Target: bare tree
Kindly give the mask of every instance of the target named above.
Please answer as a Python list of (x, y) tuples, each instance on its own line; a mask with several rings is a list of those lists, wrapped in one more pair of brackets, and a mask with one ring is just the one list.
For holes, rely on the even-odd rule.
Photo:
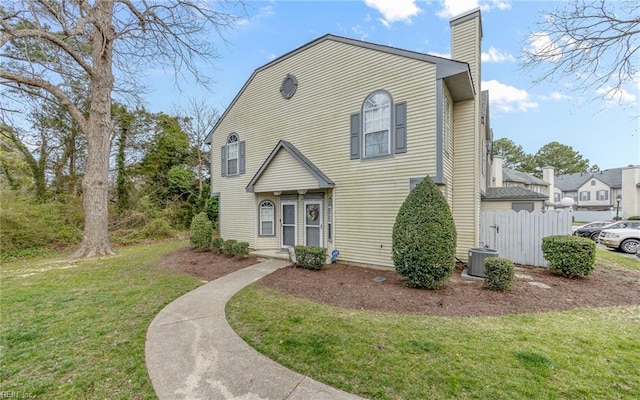
[(525, 69), (536, 70), (537, 78), (533, 81), (537, 83), (546, 80), (576, 83), (579, 90), (593, 89), (598, 96), (621, 100), (624, 92), (624, 85), (639, 81), (638, 68), (640, 64), (640, 0), (609, 1), (601, 0), (572, 0), (567, 2), (562, 2), (562, 6), (552, 11), (542, 13), (542, 20), (523, 51), (522, 65)]
[[(37, 94), (39, 90), (44, 90), (58, 99), (68, 110), (74, 120), (87, 137), (87, 164), (82, 183), (85, 224), (82, 242), (74, 257), (88, 257), (114, 253), (108, 237), (108, 182), (110, 139), (112, 132), (111, 109), (112, 92), (119, 82), (135, 83), (135, 74), (151, 65), (174, 68), (175, 74), (189, 72), (198, 82), (206, 85), (210, 81), (197, 69), (201, 62), (212, 62), (216, 56), (212, 43), (212, 33), (220, 34), (222, 29), (231, 25), (235, 19), (231, 13), (219, 10), (227, 3), (196, 0), (152, 0), (148, 1), (120, 0), (15, 0), (0, 4), (0, 84), (9, 90)], [(90, 88), (89, 112), (85, 115), (60, 86), (72, 81), (83, 77)]]
[(194, 151), (194, 159), (199, 191), (197, 197), (203, 196), (203, 190), (209, 163), (209, 152), (205, 151), (205, 141), (209, 133), (219, 118), (219, 113), (217, 109), (213, 107), (204, 99), (189, 98), (187, 108), (176, 111), (180, 115), (184, 131), (188, 134), (190, 143), (193, 147)]

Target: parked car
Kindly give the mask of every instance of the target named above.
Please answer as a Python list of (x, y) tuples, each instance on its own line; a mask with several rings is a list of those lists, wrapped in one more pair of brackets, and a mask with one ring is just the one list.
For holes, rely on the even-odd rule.
[(578, 236), (590, 238), (597, 242), (601, 231), (605, 229), (635, 228), (640, 227), (640, 221), (617, 221), (600, 227), (596, 227), (582, 228), (576, 230), (573, 234)]
[(581, 225), (572, 226), (572, 232), (574, 233), (579, 229), (596, 228), (605, 226), (614, 222), (616, 222), (612, 220), (605, 220), (601, 221), (594, 221)]
[(640, 225), (636, 228), (602, 229), (599, 239), (599, 242), (605, 246), (631, 254), (637, 254), (640, 249)]

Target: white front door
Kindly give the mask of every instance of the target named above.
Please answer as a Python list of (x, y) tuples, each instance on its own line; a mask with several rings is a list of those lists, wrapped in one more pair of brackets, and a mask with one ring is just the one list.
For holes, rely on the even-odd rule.
[(281, 204), (281, 248), (291, 247), (296, 245), (297, 230), (296, 223), (297, 206), (295, 201), (283, 201)]
[(305, 245), (323, 247), (323, 223), (322, 225), (323, 218), (322, 214), (323, 204), (323, 200), (304, 200), (304, 237)]

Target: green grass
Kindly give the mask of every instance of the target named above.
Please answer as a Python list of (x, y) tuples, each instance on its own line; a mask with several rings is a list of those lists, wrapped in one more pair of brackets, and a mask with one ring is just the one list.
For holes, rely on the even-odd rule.
[(162, 255), (184, 246), (185, 242), (166, 242), (118, 249), (118, 255), (112, 257), (79, 261), (68, 261), (49, 257), (3, 262), (1, 280), (1, 339), (2, 367), (0, 371), (0, 391), (24, 398), (36, 396), (41, 399), (152, 399), (156, 397), (147, 376), (144, 353), (146, 331), (152, 319), (170, 301), (200, 285), (198, 279), (158, 269), (154, 265)]
[(617, 251), (607, 249), (597, 248), (596, 255), (596, 268), (606, 268), (619, 270), (622, 269), (640, 271), (640, 258), (636, 257), (628, 257)]
[(576, 309), (569, 312), (514, 315), (496, 317), (452, 318), (347, 310), (314, 303), (293, 297), (253, 284), (237, 294), (227, 306), (227, 316), (232, 326), (249, 344), (276, 361), (294, 370), (335, 387), (372, 399), (636, 399), (640, 389), (640, 306)]

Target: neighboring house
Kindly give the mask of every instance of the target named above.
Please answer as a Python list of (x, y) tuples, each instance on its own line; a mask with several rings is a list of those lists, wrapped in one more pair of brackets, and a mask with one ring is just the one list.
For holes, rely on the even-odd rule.
[(482, 30), (480, 10), (476, 9), (450, 20), (452, 59), (434, 56), (332, 35), (323, 36), (290, 52), (255, 70), (214, 127), (207, 141), (212, 145), (212, 192), (219, 197), (219, 231), (222, 238), (247, 241), (254, 250), (280, 249), (298, 244), (321, 246), (340, 250), (340, 259), (353, 263), (392, 266), (392, 230), (398, 210), (415, 184), (428, 175), (438, 185), (451, 207), (458, 234), (458, 257), (466, 261), (469, 248), (477, 246), (481, 195), (486, 187), (491, 142), (488, 109), (481, 109), (480, 67)]
[(561, 198), (568, 197), (573, 199), (575, 203), (574, 208), (578, 210), (599, 211), (611, 210), (618, 206), (617, 198), (620, 194), (620, 215), (627, 217), (640, 215), (640, 166), (630, 166), (622, 168), (616, 168), (595, 172), (586, 172), (560, 175), (555, 177), (554, 194), (554, 201), (558, 202)]
[(519, 211), (524, 210), (530, 212), (536, 210), (544, 210), (546, 203), (550, 198), (550, 183), (534, 176), (523, 172), (503, 167), (503, 157), (494, 154), (492, 164), (490, 185), (482, 195), (481, 211), (497, 211), (510, 210)]

